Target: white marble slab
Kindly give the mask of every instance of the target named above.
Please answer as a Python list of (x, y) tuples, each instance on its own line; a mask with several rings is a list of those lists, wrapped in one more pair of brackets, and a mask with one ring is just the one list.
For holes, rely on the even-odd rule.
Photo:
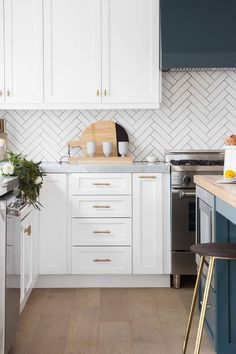
[(134, 172), (141, 173), (170, 173), (170, 165), (166, 163), (162, 162), (153, 163), (139, 162), (135, 162), (129, 165), (108, 165), (110, 164), (105, 165), (83, 164), (74, 164), (64, 163), (60, 164), (56, 162), (43, 162), (41, 165), (41, 171), (45, 173), (84, 173), (88, 172), (95, 173), (113, 173), (117, 172), (126, 173), (136, 173)]

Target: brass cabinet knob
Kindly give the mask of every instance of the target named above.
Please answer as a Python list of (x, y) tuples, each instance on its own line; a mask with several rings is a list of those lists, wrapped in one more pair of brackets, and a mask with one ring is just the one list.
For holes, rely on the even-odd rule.
[(105, 88), (104, 93), (105, 98), (108, 94), (108, 92)]
[(10, 95), (10, 90), (7, 90), (7, 97), (11, 96)]
[(32, 228), (30, 224), (28, 227), (24, 229), (24, 233), (27, 234), (29, 235), (27, 236), (31, 236), (32, 230)]
[(1, 89), (0, 91), (0, 97), (4, 96), (3, 95), (3, 91)]
[(100, 92), (98, 88), (96, 92), (97, 98), (100, 94)]

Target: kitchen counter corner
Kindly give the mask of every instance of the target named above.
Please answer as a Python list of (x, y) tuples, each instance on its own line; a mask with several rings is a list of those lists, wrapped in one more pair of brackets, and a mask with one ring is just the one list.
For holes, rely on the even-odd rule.
[(221, 176), (217, 175), (196, 175), (198, 176), (194, 176), (194, 182), (199, 186), (211, 193), (218, 198), (222, 200), (233, 207), (236, 208), (236, 185), (234, 184), (220, 184), (216, 182), (221, 179)]

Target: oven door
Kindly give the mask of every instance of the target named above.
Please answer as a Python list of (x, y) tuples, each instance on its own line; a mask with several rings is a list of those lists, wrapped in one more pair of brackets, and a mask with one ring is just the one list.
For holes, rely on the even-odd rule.
[(195, 244), (196, 216), (195, 218), (195, 196), (196, 194), (195, 189), (173, 189), (172, 192), (172, 251), (190, 251), (190, 246)]

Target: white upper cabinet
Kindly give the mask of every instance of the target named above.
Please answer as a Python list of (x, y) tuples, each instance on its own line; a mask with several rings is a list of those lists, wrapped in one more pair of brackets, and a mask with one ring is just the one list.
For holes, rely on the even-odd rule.
[(4, 30), (3, 25), (4, 21), (3, 10), (3, 0), (0, 0), (0, 103), (1, 105), (4, 101)]
[(102, 68), (103, 104), (117, 105), (117, 104), (134, 107), (158, 107), (159, 103), (159, 44), (159, 0), (103, 0), (102, 46)]
[(160, 96), (159, 45), (159, 0), (0, 0), (0, 109), (80, 109), (159, 108)]
[[(5, 102), (10, 108), (12, 104), (35, 104), (43, 102), (43, 33), (42, 0), (4, 0), (5, 32)], [(0, 26), (0, 73), (1, 71), (1, 57), (2, 53), (1, 38), (1, 32), (2, 20)], [(1, 9), (0, 14), (1, 17)]]
[(45, 49), (44, 53), (45, 65), (45, 103), (75, 104), (97, 104), (101, 102), (101, 0), (44, 0), (45, 28)]
[(163, 236), (163, 191), (162, 174), (158, 173), (151, 174), (141, 173), (143, 174), (134, 173), (133, 176), (133, 274), (164, 274)]

